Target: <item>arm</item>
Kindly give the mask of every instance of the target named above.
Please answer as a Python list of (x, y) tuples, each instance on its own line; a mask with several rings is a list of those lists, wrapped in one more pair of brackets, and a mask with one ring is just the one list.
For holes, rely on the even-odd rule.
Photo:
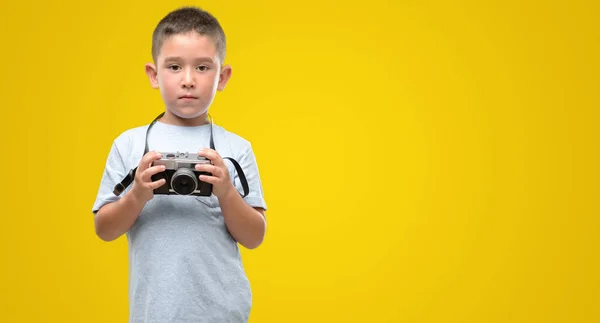
[(253, 208), (244, 201), (232, 184), (230, 188), (225, 195), (218, 199), (228, 229), (234, 238), (238, 242), (248, 249), (254, 249), (261, 245), (266, 231), (266, 222), (264, 210), (261, 208)]
[[(215, 150), (209, 149), (204, 149), (199, 152), (199, 156), (204, 156), (211, 160), (212, 165), (206, 164), (196, 164), (196, 170), (209, 172), (213, 176), (200, 175), (199, 180), (213, 184), (213, 194), (218, 198), (226, 225), (228, 230), (234, 239), (246, 248), (251, 249), (256, 248), (262, 244), (266, 230), (266, 223), (265, 210), (261, 207), (253, 207), (245, 200), (241, 197), (229, 176), (229, 172), (222, 158)], [(246, 167), (252, 168), (247, 163)], [(248, 178), (250, 184), (252, 179)], [(247, 158), (248, 161), (253, 158)], [(259, 176), (256, 172), (255, 176)]]
[(124, 197), (114, 202), (104, 205), (97, 213), (95, 217), (95, 230), (98, 237), (105, 241), (111, 241), (116, 239), (128, 231), (135, 222), (145, 204), (136, 198), (133, 192), (129, 190)]
[(165, 184), (165, 179), (161, 179), (153, 182), (151, 176), (166, 169), (163, 165), (157, 166), (151, 166), (152, 162), (161, 158), (160, 153), (154, 152), (148, 152), (142, 159), (139, 164), (136, 171), (133, 187), (121, 199), (105, 205), (100, 208), (96, 214), (95, 219), (95, 230), (98, 237), (105, 241), (111, 241), (117, 239), (131, 228), (139, 216), (147, 201), (153, 198), (153, 190)]

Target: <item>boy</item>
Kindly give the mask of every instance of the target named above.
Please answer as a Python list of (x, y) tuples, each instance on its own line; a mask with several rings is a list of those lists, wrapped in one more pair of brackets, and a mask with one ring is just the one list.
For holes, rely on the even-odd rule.
[[(207, 121), (207, 112), (216, 92), (224, 89), (231, 75), (231, 66), (223, 65), (226, 44), (224, 32), (216, 19), (210, 14), (198, 8), (184, 7), (170, 13), (160, 21), (153, 33), (152, 53), (154, 64), (146, 63), (145, 70), (153, 88), (159, 89), (166, 108), (146, 134), (149, 126), (138, 127), (125, 131), (115, 139), (111, 148), (93, 209), (96, 233), (102, 240), (111, 241), (126, 233), (129, 247), (129, 322), (247, 322), (251, 306), (251, 289), (243, 268), (237, 243), (252, 250), (262, 243), (266, 228), (265, 210), (266, 206), (254, 153), (249, 142), (241, 137)], [(209, 159), (212, 163), (196, 166), (195, 170), (212, 174), (197, 177), (201, 181), (212, 184), (212, 196), (153, 194), (154, 190), (167, 184), (165, 179), (155, 179), (166, 170), (163, 166), (152, 166), (161, 156), (160, 152), (190, 152)], [(121, 186), (123, 192), (114, 189), (137, 166), (130, 185)], [(228, 156), (239, 162), (243, 171), (241, 174), (221, 156)], [(242, 189), (248, 194), (244, 197), (240, 196)], [(213, 141), (216, 150), (210, 148)]]

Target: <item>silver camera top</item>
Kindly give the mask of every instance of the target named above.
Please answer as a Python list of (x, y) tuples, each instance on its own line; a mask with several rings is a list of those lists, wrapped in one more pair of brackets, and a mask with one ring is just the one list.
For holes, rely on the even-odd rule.
[(192, 168), (197, 164), (209, 164), (212, 162), (205, 157), (200, 156), (196, 153), (182, 152), (161, 152), (161, 158), (153, 163), (153, 165), (165, 165), (167, 169)]

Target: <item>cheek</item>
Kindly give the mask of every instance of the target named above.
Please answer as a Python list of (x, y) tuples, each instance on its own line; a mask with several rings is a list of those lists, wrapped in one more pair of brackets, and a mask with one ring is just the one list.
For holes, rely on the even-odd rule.
[(163, 96), (172, 96), (175, 91), (176, 84), (174, 84), (175, 82), (172, 78), (164, 77), (160, 77), (162, 78), (158, 78), (159, 85)]
[(217, 76), (211, 76), (210, 80), (207, 81), (208, 85), (208, 89), (209, 88), (211, 92), (215, 92), (218, 86), (219, 80), (219, 75), (215, 75)]
[(210, 77), (211, 78), (206, 77), (208, 78), (199, 79), (197, 83), (198, 91), (199, 92), (204, 96), (210, 95), (211, 93), (215, 92), (218, 84), (219, 83), (214, 81), (214, 78)]

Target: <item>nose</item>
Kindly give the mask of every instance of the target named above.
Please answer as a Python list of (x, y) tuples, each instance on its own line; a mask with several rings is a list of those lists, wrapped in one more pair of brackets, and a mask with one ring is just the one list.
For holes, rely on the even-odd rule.
[(182, 82), (182, 87), (185, 88), (194, 88), (195, 86), (195, 80), (193, 71), (190, 71), (190, 69), (186, 69), (185, 73), (184, 71), (184, 76)]

